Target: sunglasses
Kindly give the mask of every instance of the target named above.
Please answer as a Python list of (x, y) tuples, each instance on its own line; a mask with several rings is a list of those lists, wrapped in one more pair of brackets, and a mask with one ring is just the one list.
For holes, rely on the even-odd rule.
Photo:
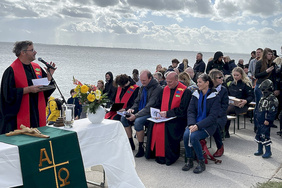
[(219, 79), (222, 79), (224, 77), (222, 76), (218, 77), (215, 78)]

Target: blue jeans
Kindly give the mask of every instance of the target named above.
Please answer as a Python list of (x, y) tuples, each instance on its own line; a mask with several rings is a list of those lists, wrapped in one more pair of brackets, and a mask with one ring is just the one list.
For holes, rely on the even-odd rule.
[[(135, 119), (134, 123), (134, 127), (137, 132), (144, 130), (144, 128), (143, 128), (147, 120), (147, 118), (151, 117), (150, 115), (146, 115), (146, 116), (139, 117)], [(122, 123), (124, 127), (128, 127), (130, 126), (129, 122), (130, 121), (125, 118), (127, 117), (121, 117), (121, 123)]]
[(260, 84), (256, 84), (254, 91), (255, 96), (255, 100), (256, 104), (254, 111), (254, 125), (257, 129), (258, 125), (257, 116), (258, 105), (260, 100), (262, 96), (262, 93), (260, 89), (259, 88)]
[[(202, 129), (191, 133), (191, 135), (190, 142), (193, 147), (195, 152), (198, 159), (199, 160), (204, 160), (202, 149), (202, 147), (200, 143), (200, 140), (207, 138), (209, 136), (207, 132), (204, 130)], [(185, 149), (187, 159), (188, 158), (193, 158), (192, 147), (189, 147), (188, 144), (189, 140), (190, 132), (189, 128), (187, 127), (184, 133), (183, 137)]]

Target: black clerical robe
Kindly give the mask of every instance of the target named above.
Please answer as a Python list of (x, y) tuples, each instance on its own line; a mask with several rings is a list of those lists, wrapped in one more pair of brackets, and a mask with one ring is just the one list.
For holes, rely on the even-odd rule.
[[(187, 125), (187, 111), (190, 100), (192, 95), (190, 90), (186, 89), (185, 89), (183, 94), (181, 98), (180, 106), (172, 109), (171, 106), (174, 95), (176, 95), (176, 91), (177, 87), (173, 89), (170, 89), (169, 104), (169, 109), (167, 112), (167, 117), (174, 117), (176, 116), (177, 118), (171, 120), (165, 123), (165, 162), (168, 166), (172, 164), (179, 158), (180, 154), (180, 142), (183, 138), (183, 134)], [(155, 157), (155, 151), (151, 151), (151, 144), (152, 134), (154, 123), (149, 123), (147, 134), (146, 152), (145, 156), (147, 159)], [(163, 100), (163, 96), (162, 95), (162, 99), (161, 102)]]
[[(16, 88), (16, 86), (13, 68), (10, 65), (5, 71), (2, 77), (1, 85), (0, 100), (0, 133), (3, 134), (13, 130), (17, 129), (17, 113), (19, 112), (23, 95), (23, 88)], [(38, 93), (29, 93), (30, 118), (30, 123), (31, 127), (39, 127), (39, 123), (38, 100)], [(36, 79), (35, 73), (31, 65), (27, 65), (23, 64), (23, 67), (27, 78), (28, 86), (33, 86), (32, 79)], [(45, 104), (48, 101), (48, 97), (52, 94), (55, 89), (44, 91)], [(42, 77), (47, 77), (46, 72), (41, 69), (42, 73)]]

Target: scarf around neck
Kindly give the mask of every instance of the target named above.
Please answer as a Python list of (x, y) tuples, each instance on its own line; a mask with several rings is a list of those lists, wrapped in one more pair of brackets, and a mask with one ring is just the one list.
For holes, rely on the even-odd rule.
[(206, 118), (206, 103), (207, 95), (210, 90), (209, 88), (207, 92), (203, 97), (203, 95), (202, 91), (200, 91), (200, 95), (198, 101), (198, 109), (196, 122), (198, 122)]
[(141, 100), (140, 100), (138, 109), (139, 111), (143, 109), (146, 105), (147, 101), (147, 89), (144, 87), (142, 91)]

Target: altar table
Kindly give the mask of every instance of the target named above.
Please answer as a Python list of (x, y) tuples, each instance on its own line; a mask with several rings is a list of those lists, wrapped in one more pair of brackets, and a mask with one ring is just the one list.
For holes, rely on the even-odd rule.
[[(133, 188), (145, 187), (144, 185), (138, 176), (135, 169), (135, 161), (127, 136), (122, 125), (119, 121), (109, 120), (103, 120), (101, 124), (93, 124), (86, 118), (84, 119), (76, 120), (74, 123), (73, 128), (65, 130), (69, 130), (77, 132), (84, 168), (88, 168), (92, 166), (102, 165), (104, 169), (107, 183), (109, 187)], [(0, 187), (12, 187), (19, 186), (23, 184), (18, 150), (17, 146), (12, 145), (0, 142)]]

